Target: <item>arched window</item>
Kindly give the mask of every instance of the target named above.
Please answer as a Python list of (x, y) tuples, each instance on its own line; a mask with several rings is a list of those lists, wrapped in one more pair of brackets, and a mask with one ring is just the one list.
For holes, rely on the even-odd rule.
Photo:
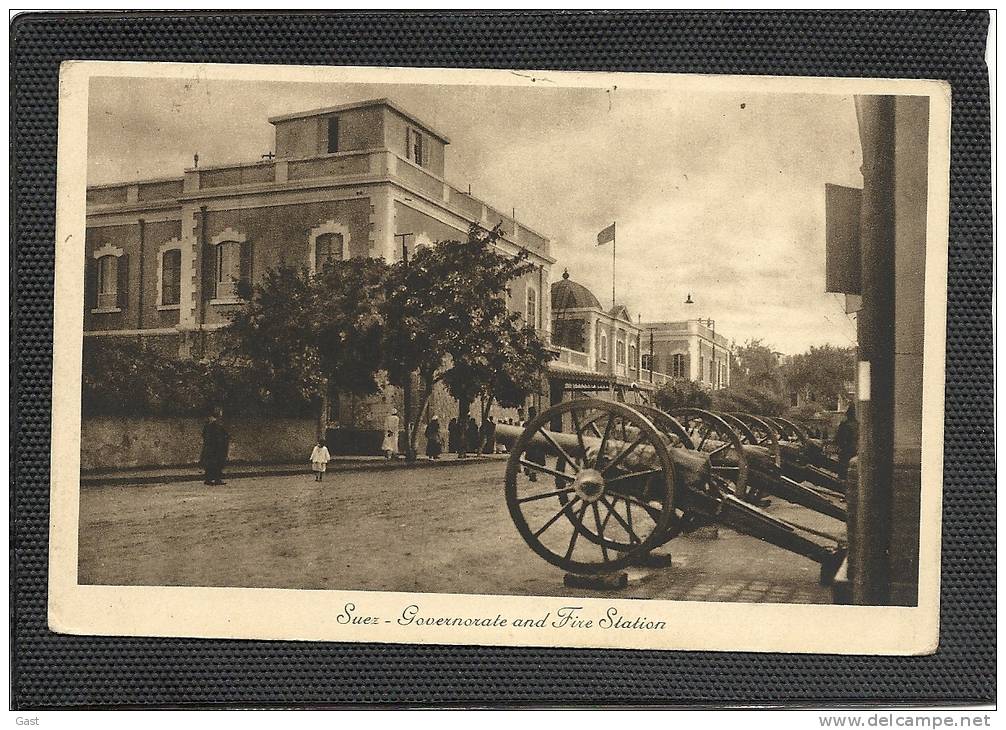
[(682, 378), (687, 376), (685, 360), (685, 356), (679, 353), (672, 356), (672, 373), (673, 377)]
[(97, 259), (97, 309), (113, 309), (117, 307), (118, 301), (118, 257), (114, 255), (104, 255)]
[(317, 272), (323, 271), (325, 264), (329, 261), (335, 261), (344, 260), (344, 236), (340, 233), (323, 233), (315, 238), (315, 247), (314, 270)]
[(606, 335), (602, 332), (600, 335), (599, 344), (599, 354), (601, 362), (607, 362), (608, 358), (608, 353), (607, 351), (608, 343)]
[(616, 357), (616, 365), (625, 365), (625, 345), (624, 341), (620, 340), (616, 340), (616, 345), (615, 349)]
[(637, 357), (637, 349), (635, 345), (630, 344), (629, 349), (629, 367), (634, 369), (638, 366)]
[(240, 242), (227, 240), (216, 244), (216, 265), (215, 274), (216, 290), (215, 299), (237, 299), (237, 287), (241, 274)]
[(537, 328), (537, 293), (535, 289), (529, 286), (527, 289), (526, 316), (527, 326)]

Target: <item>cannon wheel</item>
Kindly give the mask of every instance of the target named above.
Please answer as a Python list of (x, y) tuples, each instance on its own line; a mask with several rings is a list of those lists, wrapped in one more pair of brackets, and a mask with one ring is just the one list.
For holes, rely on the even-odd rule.
[(778, 425), (783, 436), (788, 440), (799, 443), (803, 448), (809, 445), (809, 437), (804, 429), (795, 423), (787, 419), (780, 417), (772, 417), (772, 422)]
[(734, 428), (724, 419), (712, 412), (696, 408), (679, 408), (671, 411), (669, 415), (683, 426), (697, 450), (709, 453), (710, 467), (715, 482), (721, 487), (739, 497), (747, 496), (748, 465), (741, 440)]
[(776, 466), (781, 466), (782, 460), (777, 427), (756, 416), (741, 412), (729, 414), (745, 423), (756, 439), (756, 445), (763, 446), (770, 449)]
[(672, 446), (679, 446), (674, 440), (680, 441), (680, 446), (690, 450), (695, 450), (695, 445), (687, 430), (679, 421), (669, 414), (654, 406), (646, 405), (638, 405), (634, 407), (652, 421), (664, 434), (672, 437)]
[(725, 412), (717, 412), (718, 415), (726, 421), (737, 433), (742, 443), (753, 445), (762, 445), (749, 426), (735, 415)]
[[(647, 552), (665, 542), (673, 516), (674, 468), (661, 432), (639, 412), (623, 404), (594, 399), (579, 399), (554, 405), (529, 423), (512, 449), (505, 476), (505, 491), (508, 508), (519, 533), (532, 550), (546, 561), (569, 572), (590, 574), (614, 571), (629, 565), (638, 553)], [(547, 429), (552, 424), (568, 421), (573, 432), (560, 436)], [(646, 469), (631, 463), (643, 452), (651, 462)], [(599, 439), (589, 427), (589, 423), (603, 423)], [(631, 431), (636, 436), (628, 443), (615, 435)], [(551, 479), (530, 481), (529, 473)]]

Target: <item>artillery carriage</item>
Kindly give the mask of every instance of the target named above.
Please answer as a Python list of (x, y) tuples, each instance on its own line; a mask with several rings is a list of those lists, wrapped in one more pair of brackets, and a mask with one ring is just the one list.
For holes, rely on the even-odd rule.
[(744, 414), (719, 414), (691, 407), (666, 413), (650, 405), (581, 398), (553, 405), (523, 427), (499, 423), (496, 436), (510, 451), (505, 477), (506, 502), (515, 525), (528, 546), (546, 561), (572, 574), (604, 574), (642, 563), (650, 553), (676, 537), (707, 525), (721, 524), (818, 562), (823, 585), (831, 582), (846, 553), (845, 537), (784, 520), (765, 511), (767, 493), (844, 521), (846, 517), (840, 494), (808, 486), (785, 474), (784, 464), (808, 465), (800, 444), (791, 445), (782, 425)]

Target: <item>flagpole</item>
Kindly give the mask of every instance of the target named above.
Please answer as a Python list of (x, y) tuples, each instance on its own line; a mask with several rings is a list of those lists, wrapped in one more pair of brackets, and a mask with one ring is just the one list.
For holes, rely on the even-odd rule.
[(617, 220), (612, 225), (612, 248), (613, 254), (612, 277), (612, 307), (615, 307), (615, 263), (616, 241), (616, 228)]

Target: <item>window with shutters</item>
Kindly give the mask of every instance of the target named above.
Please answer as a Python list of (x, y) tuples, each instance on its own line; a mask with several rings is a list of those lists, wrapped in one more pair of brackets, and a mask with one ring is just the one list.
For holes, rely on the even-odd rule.
[(682, 378), (687, 377), (687, 372), (685, 356), (679, 353), (672, 356), (672, 377)]
[(527, 327), (537, 327), (537, 293), (535, 289), (528, 286), (527, 293), (526, 318)]
[(161, 294), (160, 306), (171, 306), (180, 304), (181, 264), (181, 249), (170, 249), (163, 252), (161, 259)]
[(349, 229), (346, 225), (331, 218), (309, 230), (308, 239), (307, 263), (310, 273), (316, 273), (321, 272), (328, 261), (343, 261), (349, 259), (351, 238)]
[(116, 310), (118, 303), (118, 257), (114, 255), (104, 255), (97, 259), (97, 310)]
[(344, 236), (340, 233), (325, 233), (318, 236), (315, 240), (315, 258), (314, 265), (316, 273), (322, 271), (328, 261), (339, 261), (344, 260)]
[(223, 241), (216, 245), (216, 258), (215, 281), (216, 285), (215, 298), (226, 300), (239, 298), (237, 289), (241, 274), (240, 242), (234, 241)]
[(429, 147), (422, 132), (414, 128), (409, 127), (407, 130), (407, 158), (411, 161), (420, 166), (428, 166)]

